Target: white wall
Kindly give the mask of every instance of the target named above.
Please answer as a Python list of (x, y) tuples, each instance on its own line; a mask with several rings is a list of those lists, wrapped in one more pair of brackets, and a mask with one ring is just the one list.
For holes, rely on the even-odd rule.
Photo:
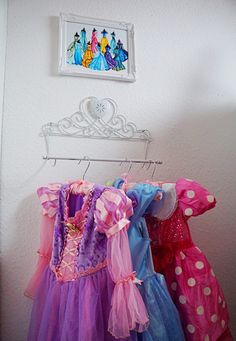
[[(218, 197), (218, 205), (213, 211), (193, 220), (191, 225), (194, 240), (205, 252), (212, 264), (225, 293), (231, 312), (232, 327), (236, 336), (236, 291), (235, 252), (236, 238), (235, 234), (236, 220), (235, 213), (236, 191), (235, 181), (236, 161), (235, 156), (236, 132), (236, 2), (215, 0), (182, 1), (148, 1), (70, 0), (66, 1), (50, 0), (10, 0), (8, 14), (8, 38), (6, 72), (5, 112), (3, 132), (3, 211), (2, 222), (3, 272), (3, 341), (25, 341), (31, 305), (31, 301), (23, 296), (23, 291), (34, 267), (38, 242), (38, 227), (40, 207), (34, 191), (38, 186), (50, 182), (82, 177), (84, 167), (67, 163), (59, 164), (54, 168), (42, 162), (41, 156), (44, 152), (43, 140), (38, 136), (42, 123), (56, 120), (75, 111), (80, 100), (86, 96), (111, 97), (119, 103), (120, 111), (125, 113), (142, 128), (150, 129), (155, 141), (151, 147), (150, 156), (163, 159), (164, 165), (158, 169), (157, 178), (174, 180), (183, 176), (195, 179), (209, 188)], [(61, 11), (87, 16), (133, 22), (135, 27), (137, 82), (133, 84), (75, 77), (64, 77), (56, 75), (58, 37), (58, 16)], [(86, 178), (102, 182), (119, 174), (120, 170), (117, 166), (101, 169), (93, 165)], [(92, 146), (82, 153), (92, 155)], [(78, 153), (83, 148), (78, 140)]]
[[(7, 0), (0, 0), (0, 148), (1, 150), (2, 129), (3, 109), (4, 91), (5, 71), (5, 66), (6, 50), (7, 30)], [(0, 153), (0, 158), (1, 156), (1, 151)]]

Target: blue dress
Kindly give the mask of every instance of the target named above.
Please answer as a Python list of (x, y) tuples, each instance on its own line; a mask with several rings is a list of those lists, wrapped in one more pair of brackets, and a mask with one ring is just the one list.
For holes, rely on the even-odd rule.
[(110, 42), (111, 53), (114, 54), (114, 50), (115, 50), (117, 43), (115, 37), (113, 36)]
[(91, 63), (89, 64), (89, 68), (95, 70), (106, 71), (110, 69), (106, 60), (106, 59), (102, 53), (101, 54), (100, 48), (98, 45), (97, 48), (98, 50), (94, 57)]
[(77, 42), (75, 42), (74, 57), (74, 63), (77, 65), (81, 65), (82, 63), (82, 52), (81, 43)]
[[(181, 341), (185, 340), (177, 310), (169, 295), (164, 276), (154, 271), (152, 260), (150, 245), (150, 241), (144, 215), (157, 194), (163, 190), (158, 187), (155, 187), (149, 184), (136, 184), (133, 188), (127, 191), (126, 194), (134, 203), (134, 213), (131, 219), (131, 223), (128, 232), (131, 253), (134, 271), (136, 271), (136, 277), (144, 282), (138, 287), (146, 306), (150, 320), (150, 324), (147, 330), (141, 334), (137, 333), (136, 339), (139, 341)], [(123, 182), (123, 179), (118, 179), (112, 184), (119, 189)]]
[(87, 44), (86, 31), (81, 30), (80, 35), (80, 39), (81, 47), (83, 51), (84, 52), (85, 52), (87, 48)]

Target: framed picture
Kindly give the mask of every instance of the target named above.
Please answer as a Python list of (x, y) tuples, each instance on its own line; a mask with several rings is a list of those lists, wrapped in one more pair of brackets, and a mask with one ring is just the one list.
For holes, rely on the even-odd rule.
[(134, 40), (134, 26), (129, 23), (90, 18), (69, 14), (60, 14), (59, 43), (59, 73), (65, 75), (89, 77), (134, 82), (135, 78)]

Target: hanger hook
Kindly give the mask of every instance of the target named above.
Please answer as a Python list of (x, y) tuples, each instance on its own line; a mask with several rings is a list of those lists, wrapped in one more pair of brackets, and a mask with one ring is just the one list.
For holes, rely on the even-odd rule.
[(120, 165), (120, 166), (124, 165), (122, 164), (127, 162), (127, 157), (123, 160), (121, 160)]
[(53, 163), (52, 166), (53, 167), (55, 167), (57, 162), (56, 158), (55, 158)]
[(88, 160), (89, 161), (87, 166), (83, 175), (83, 179), (82, 177), (83, 181), (85, 178), (86, 173), (87, 173), (91, 163), (90, 159), (87, 155), (85, 158), (84, 156), (84, 160)]
[(153, 179), (156, 171), (157, 165), (157, 161), (155, 161), (154, 164), (154, 168), (152, 174), (152, 181)]
[(152, 160), (149, 160), (149, 164), (146, 170), (149, 170), (150, 167), (153, 162)]
[(130, 161), (130, 165), (128, 171), (129, 174), (133, 165), (133, 163), (131, 159)]

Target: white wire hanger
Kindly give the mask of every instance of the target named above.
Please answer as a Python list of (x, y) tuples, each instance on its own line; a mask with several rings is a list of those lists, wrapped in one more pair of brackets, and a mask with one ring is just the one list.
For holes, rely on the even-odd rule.
[[(127, 122), (125, 116), (117, 113), (117, 105), (115, 101), (109, 98), (105, 98), (99, 101), (96, 97), (85, 97), (80, 103), (79, 110), (70, 116), (62, 119), (56, 123), (50, 122), (43, 125), (41, 129), (41, 136), (44, 137), (46, 149), (46, 153), (43, 157), (44, 160), (54, 160), (54, 167), (58, 160), (63, 161), (83, 161), (96, 162), (102, 162), (119, 163), (128, 162), (131, 164), (148, 164), (156, 166), (163, 163), (161, 160), (147, 160), (148, 151), (148, 147), (152, 140), (149, 130), (145, 129), (139, 130), (133, 122)], [(135, 142), (140, 141), (146, 144), (144, 159), (124, 159), (118, 158), (114, 159), (102, 158), (91, 158), (87, 156), (79, 157), (68, 157), (51, 155), (49, 151), (49, 136), (54, 136), (76, 138), (98, 139), (107, 140), (113, 140)]]

